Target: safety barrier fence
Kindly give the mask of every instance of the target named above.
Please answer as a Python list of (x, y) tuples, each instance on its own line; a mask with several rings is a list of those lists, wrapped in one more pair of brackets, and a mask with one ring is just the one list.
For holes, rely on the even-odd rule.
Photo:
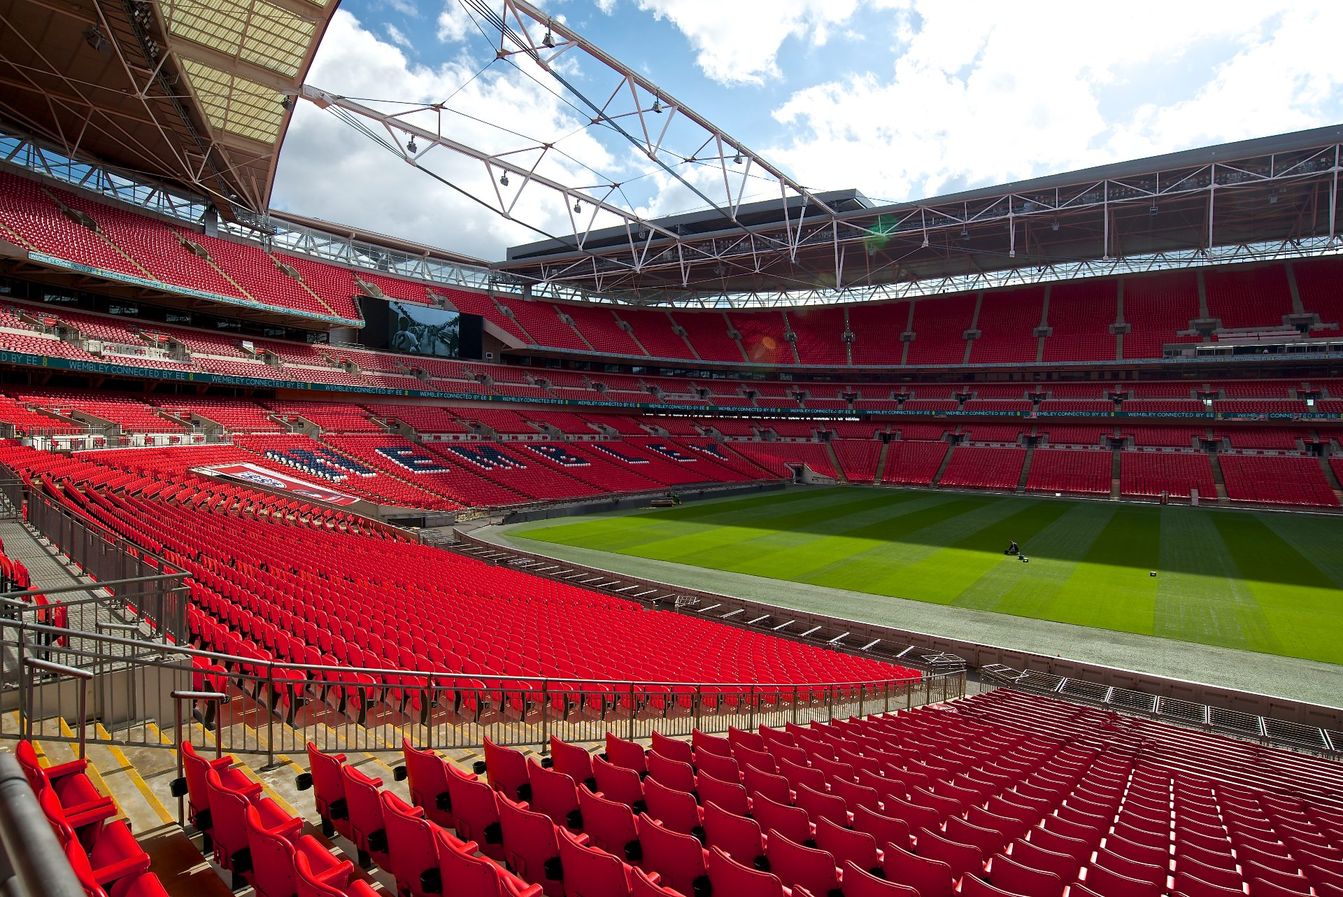
[[(12, 714), (0, 715), (0, 735), (34, 732), (45, 738), (104, 741), (137, 746), (163, 746), (181, 700), (190, 700), (190, 715), (202, 723), (185, 732), (203, 748), (267, 756), (302, 751), (309, 740), (325, 750), (399, 751), (402, 739), (437, 748), (479, 748), (486, 737), (498, 744), (546, 749), (552, 735), (571, 742), (599, 742), (609, 730), (625, 738), (647, 737), (655, 730), (668, 735), (797, 724), (907, 709), (965, 695), (965, 673), (911, 675), (905, 679), (807, 684), (654, 682), (475, 675), (458, 672), (341, 667), (295, 664), (214, 653), (131, 634), (87, 633), (62, 645), (57, 628), (23, 620), (6, 620), (2, 648), (26, 658), (15, 668), (7, 665), (1, 692), (19, 713), (16, 733)], [(45, 723), (64, 719), (68, 728)]]
[(13, 754), (0, 754), (0, 892), (11, 897), (84, 897), (85, 893), (17, 760)]

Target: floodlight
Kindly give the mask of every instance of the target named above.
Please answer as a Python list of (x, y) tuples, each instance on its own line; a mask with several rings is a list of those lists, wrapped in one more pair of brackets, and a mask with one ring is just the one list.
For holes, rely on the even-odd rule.
[(743, 158), (742, 153), (738, 152), (733, 160), (735, 164), (739, 165), (743, 164)]
[(541, 45), (547, 48), (553, 48), (555, 44), (552, 31), (548, 28), (546, 33), (543, 38)]
[(509, 185), (509, 179), (506, 172), (501, 175), (499, 181), (500, 185), (506, 187)]
[(581, 202), (576, 202), (574, 206), (574, 213), (581, 213), (582, 209)]
[(662, 114), (663, 108), (659, 100), (661, 99), (655, 98), (654, 102), (651, 108), (653, 112), (657, 114)]
[(418, 152), (418, 148), (416, 143), (414, 137), (412, 136), (406, 145), (406, 148), (409, 153), (414, 154)]

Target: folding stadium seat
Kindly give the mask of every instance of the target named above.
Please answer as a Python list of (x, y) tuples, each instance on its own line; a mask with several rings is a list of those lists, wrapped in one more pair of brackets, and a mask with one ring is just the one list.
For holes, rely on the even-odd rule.
[(136, 841), (125, 823), (119, 820), (109, 823), (98, 830), (97, 841), (81, 843), (70, 828), (58, 825), (54, 826), (56, 836), (77, 878), (87, 894), (100, 895), (108, 891), (119, 894), (130, 887), (149, 871), (150, 859)]
[(714, 894), (729, 894), (735, 897), (784, 897), (784, 889), (779, 878), (767, 872), (763, 872), (743, 865), (716, 848), (711, 847), (708, 863), (710, 883)]
[(389, 859), (388, 869), (396, 880), (398, 893), (402, 897), (426, 897), (443, 892), (443, 884), (438, 878), (438, 849), (434, 835), (435, 825), (426, 818), (423, 809), (409, 805), (391, 791), (384, 791), (380, 793)]
[(1242, 871), (1249, 885), (1249, 892), (1252, 897), (1265, 893), (1272, 895), (1292, 893), (1304, 895), (1311, 893), (1311, 883), (1304, 875), (1284, 873), (1262, 867), (1252, 863), (1242, 864)]
[(879, 846), (893, 843), (904, 849), (911, 849), (912, 837), (909, 825), (902, 820), (880, 814), (860, 805), (853, 810), (853, 830), (872, 835)]
[(1011, 856), (1015, 862), (1028, 868), (1049, 872), (1057, 876), (1065, 885), (1076, 880), (1082, 863), (1068, 854), (1049, 850), (1033, 842), (1018, 838), (1011, 846)]
[(687, 895), (676, 889), (665, 887), (656, 881), (657, 874), (653, 873), (652, 877), (636, 866), (633, 870), (631, 897), (687, 897)]
[(625, 804), (630, 807), (642, 809), (644, 799), (642, 782), (638, 773), (633, 770), (613, 765), (599, 757), (594, 757), (591, 762), (598, 790), (605, 798)]
[(554, 736), (550, 737), (550, 752), (555, 770), (570, 776), (576, 784), (585, 784), (596, 791), (596, 782), (593, 771), (591, 754), (579, 746), (566, 743)]
[(89, 826), (98, 826), (117, 815), (119, 811), (113, 799), (102, 795), (83, 772), (87, 765), (86, 761), (77, 760), (46, 768), (41, 767), (30, 742), (25, 740), (18, 743), (15, 750), (30, 786), (45, 809), (51, 807), (47, 815), (55, 822), (60, 819), (78, 832)]
[(871, 874), (853, 862), (847, 862), (843, 867), (843, 882), (842, 889), (843, 897), (920, 897), (920, 892), (911, 886), (887, 880)]
[(609, 732), (605, 736), (606, 753), (604, 758), (611, 764), (643, 773), (647, 771), (645, 752), (642, 746), (634, 742), (621, 739)]
[[(654, 752), (649, 752), (646, 757), (649, 777), (667, 787), (693, 793), (695, 787), (695, 772), (691, 764), (670, 759)], [(648, 784), (645, 779), (645, 789)]]
[(633, 869), (609, 852), (588, 846), (566, 830), (559, 828), (559, 842), (566, 897), (629, 897), (633, 884)]
[(944, 832), (948, 839), (967, 844), (971, 844), (978, 848), (983, 856), (989, 856), (1001, 849), (1007, 842), (1006, 836), (1000, 831), (975, 825), (958, 816), (950, 816), (946, 821)]
[[(343, 864), (347, 871), (343, 874), (329, 874), (322, 876), (313, 868), (306, 853), (296, 852), (294, 856), (295, 897), (378, 897), (379, 893), (366, 881), (356, 876), (352, 864)], [(496, 897), (492, 893), (487, 897)]]
[(541, 766), (529, 758), (528, 767), (532, 798), (530, 804), (532, 809), (545, 815), (558, 825), (577, 830), (582, 828), (582, 818), (579, 808), (578, 788), (570, 776)]
[(805, 811), (813, 822), (823, 819), (829, 819), (839, 826), (846, 827), (850, 825), (850, 818), (847, 805), (843, 798), (826, 793), (817, 791), (802, 783), (796, 791), (796, 806)]
[(1245, 894), (1244, 885), (1236, 875), (1237, 881), (1236, 885), (1224, 884), (1214, 884), (1196, 876), (1176, 870), (1173, 880), (1174, 885), (1170, 893), (1184, 897), (1236, 897)]
[(785, 836), (800, 843), (811, 840), (812, 834), (809, 817), (806, 811), (800, 808), (776, 802), (758, 793), (752, 796), (752, 815), (763, 831), (776, 830)]
[(753, 767), (759, 771), (770, 774), (778, 774), (777, 764), (773, 755), (767, 751), (762, 750), (758, 751), (739, 744), (733, 746), (733, 758), (743, 770), (749, 767)]
[(984, 863), (984, 852), (975, 845), (957, 842), (926, 827), (919, 830), (916, 836), (917, 847), (919, 856), (941, 861), (947, 865), (956, 879), (968, 873), (982, 871)]
[(641, 850), (640, 865), (647, 870), (660, 873), (662, 886), (670, 887), (684, 895), (691, 895), (702, 889), (707, 882), (707, 854), (700, 841), (693, 837), (668, 829), (654, 821), (646, 814), (641, 814), (636, 823)]
[(793, 794), (787, 779), (782, 776), (765, 772), (753, 766), (748, 765), (743, 768), (743, 784), (752, 795), (762, 795), (774, 801), (784, 804), (791, 804), (793, 800)]
[(632, 843), (637, 844), (637, 834), (634, 816), (628, 805), (607, 799), (584, 788), (579, 788), (579, 806), (583, 821), (583, 830), (595, 846), (619, 856), (624, 856)]
[(1065, 881), (1053, 871), (1028, 865), (1026, 858), (1017, 859), (1003, 854), (996, 854), (992, 858), (987, 878), (989, 882), (1005, 891), (1038, 897), (1062, 897), (1064, 888), (1071, 880)]
[(703, 814), (691, 793), (663, 786), (659, 781), (651, 776), (643, 782), (647, 814), (664, 826), (674, 831), (688, 835), (702, 831)]
[(654, 731), (651, 735), (651, 751), (655, 752), (665, 758), (694, 765), (694, 750), (690, 743), (682, 740), (669, 737)]
[(818, 848), (831, 853), (837, 864), (842, 866), (847, 862), (853, 862), (865, 870), (874, 871), (881, 869), (880, 855), (876, 839), (868, 833), (842, 827), (828, 819), (817, 819), (815, 823), (815, 841)]
[(800, 886), (812, 894), (826, 894), (839, 888), (839, 879), (834, 856), (824, 850), (807, 847), (783, 836), (775, 830), (768, 830), (767, 835), (767, 854), (770, 872), (788, 887)]
[(360, 866), (366, 866), (371, 862), (382, 868), (387, 868), (389, 860), (388, 835), (385, 824), (384, 809), (379, 797), (382, 780), (378, 778), (371, 778), (356, 768), (347, 764), (341, 767), (345, 797), (349, 815), (350, 839), (357, 847)]
[(760, 824), (753, 819), (731, 813), (712, 803), (706, 803), (705, 808), (705, 844), (711, 848), (717, 848), (741, 863), (752, 865), (764, 855), (765, 846)]
[(1086, 869), (1084, 885), (1103, 897), (1158, 897), (1164, 889), (1164, 877), (1161, 883), (1146, 879), (1134, 878), (1109, 869), (1105, 865), (1093, 864)]
[(240, 770), (233, 768), (233, 757), (223, 757), (210, 761), (200, 756), (189, 742), (182, 742), (179, 748), (183, 765), (185, 785), (187, 791), (189, 819), (212, 842), (211, 831), (213, 826), (210, 808), (210, 793), (207, 784), (207, 774), (213, 770), (220, 778), (221, 784), (230, 790), (245, 793), (249, 799), (259, 796), (262, 790), (261, 784), (251, 782)]
[(448, 766), (448, 784), (454, 813), (456, 832), (461, 838), (475, 842), (483, 853), (494, 859), (502, 859), (504, 855), (501, 826), (500, 805), (497, 792), (474, 776)]
[(498, 797), (499, 824), (502, 832), (503, 853), (501, 857), (512, 871), (527, 881), (540, 884), (547, 895), (554, 897), (564, 893), (563, 876), (559, 842), (561, 827), (557, 827), (545, 816), (503, 797)]
[(463, 843), (440, 827), (434, 832), (437, 845), (439, 878), (443, 883), (451, 883), (451, 893), (456, 897), (539, 897), (543, 892), (541, 885), (528, 883), (490, 860), (474, 854), (475, 842)]
[(319, 751), (313, 742), (308, 742), (306, 746), (310, 773), (299, 776), (299, 789), (303, 790), (310, 785), (313, 790), (316, 809), (321, 818), (323, 834), (329, 837), (336, 831), (348, 839), (353, 840), (353, 836), (345, 794), (342, 768), (347, 761), (344, 754), (327, 754)]
[(741, 772), (739, 764), (733, 758), (721, 756), (707, 751), (697, 751), (695, 755), (695, 766), (697, 774), (707, 774), (725, 782), (739, 782), (741, 778)]
[[(248, 844), (247, 808), (255, 805), (260, 815), (260, 824), (268, 831), (280, 829), (289, 834), (297, 833), (299, 824), (269, 798), (251, 798), (257, 791), (251, 788), (244, 791), (234, 790), (223, 783), (217, 771), (212, 769), (207, 772), (206, 783), (209, 798), (214, 856), (221, 866), (235, 872), (235, 881), (247, 871), (246, 853)], [(242, 868), (235, 869), (235, 857), (243, 857)]]
[(922, 897), (952, 897), (954, 882), (951, 869), (946, 863), (939, 860), (916, 855), (897, 846), (889, 845), (883, 851), (883, 869), (887, 879), (904, 883), (916, 889)]
[(882, 806), (880, 794), (875, 788), (841, 779), (837, 779), (830, 782), (830, 791), (833, 795), (843, 798), (846, 802), (850, 811), (859, 806), (865, 806), (879, 812)]
[(815, 791), (824, 792), (827, 788), (827, 779), (824, 773), (820, 770), (807, 765), (801, 765), (785, 759), (780, 759), (778, 763), (779, 775), (785, 779), (788, 786), (795, 792), (803, 783)]
[(297, 892), (296, 869), (296, 856), (303, 855), (312, 878), (323, 883), (347, 880), (354, 864), (336, 858), (313, 836), (298, 835), (299, 827), (292, 828), (293, 835), (288, 837), (280, 831), (266, 827), (256, 805), (247, 807), (247, 829), (251, 866), (251, 877), (258, 897), (292, 897)]
[(497, 746), (487, 736), (484, 740), (485, 771), (489, 785), (513, 800), (528, 800), (530, 796), (529, 778), (525, 754), (515, 749)]
[(730, 757), (732, 753), (732, 746), (730, 741), (726, 738), (705, 733), (695, 728), (692, 732), (692, 746), (698, 756), (698, 752), (705, 751), (723, 757)]
[(750, 806), (749, 795), (745, 787), (734, 782), (726, 782), (702, 771), (696, 778), (696, 791), (702, 806), (712, 802), (728, 812), (743, 816), (749, 813)]

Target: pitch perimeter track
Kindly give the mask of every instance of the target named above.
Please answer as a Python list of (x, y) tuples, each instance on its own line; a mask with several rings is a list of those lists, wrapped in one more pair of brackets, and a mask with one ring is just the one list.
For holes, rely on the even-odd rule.
[[(739, 597), (744, 599), (991, 646), (1034, 653), (1207, 685), (1343, 708), (1343, 666), (1323, 662), (1201, 644), (1140, 634), (1114, 631), (723, 571), (521, 538), (526, 531), (558, 524), (563, 517), (524, 523), (483, 527), (470, 531), (474, 537), (517, 550), (674, 585)], [(645, 507), (572, 520), (646, 513)], [(735, 497), (707, 501), (735, 501)], [(1232, 513), (1208, 509), (1210, 513)]]

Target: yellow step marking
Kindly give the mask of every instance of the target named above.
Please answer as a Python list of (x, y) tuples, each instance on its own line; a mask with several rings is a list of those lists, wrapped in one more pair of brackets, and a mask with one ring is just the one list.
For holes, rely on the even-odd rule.
[[(118, 813), (117, 819), (125, 821), (129, 817), (112, 796), (112, 792), (103, 779), (95, 764), (86, 760), (85, 773), (100, 794), (112, 800), (117, 807)], [(56, 717), (62, 737), (76, 739), (76, 734), (63, 717)], [(73, 747), (77, 748), (77, 741)]]
[[(164, 823), (172, 823), (176, 822), (176, 817), (171, 815), (142, 777), (138, 770), (120, 748), (110, 743), (106, 745), (115, 762), (119, 764), (151, 809), (160, 819)], [(100, 739), (105, 739), (110, 742), (111, 737), (99, 721), (95, 726), (95, 730)]]

